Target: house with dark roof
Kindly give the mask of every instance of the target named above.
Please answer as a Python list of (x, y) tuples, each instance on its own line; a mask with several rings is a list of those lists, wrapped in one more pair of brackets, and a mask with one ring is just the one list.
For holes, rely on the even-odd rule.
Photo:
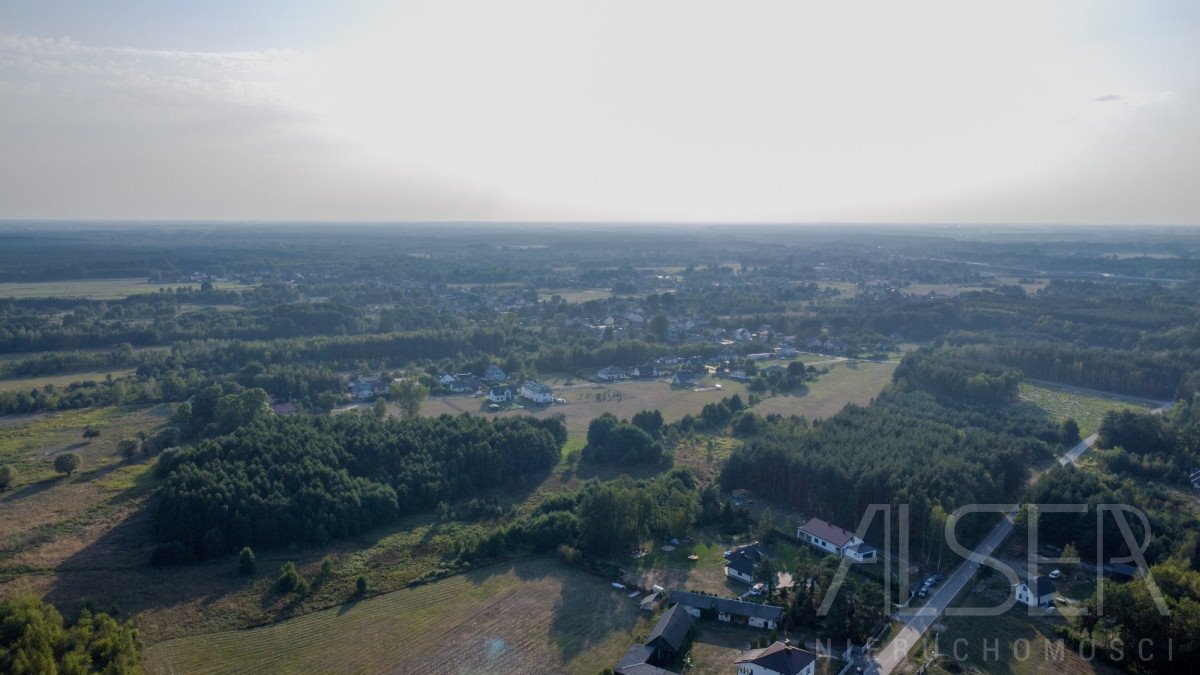
[(485, 370), (483, 377), (484, 380), (494, 382), (500, 382), (507, 381), (510, 377), (498, 366), (493, 364), (488, 366)]
[(636, 366), (635, 367), (632, 372), (633, 376), (639, 378), (651, 378), (656, 377), (660, 374), (654, 363), (644, 363)]
[(550, 404), (554, 402), (553, 390), (549, 387), (540, 383), (530, 380), (528, 380), (521, 385), (519, 392), (521, 396), (535, 403), (544, 404)]
[(702, 373), (687, 369), (683, 369), (674, 373), (672, 377), (672, 384), (680, 386), (689, 386), (694, 384), (702, 377)]
[(650, 659), (653, 663), (664, 664), (673, 662), (678, 656), (686, 644), (689, 631), (696, 619), (678, 604), (663, 612), (649, 635), (645, 645), (653, 650)]
[(613, 669), (617, 675), (663, 675), (670, 672), (659, 667), (673, 662), (687, 644), (688, 634), (696, 618), (676, 604), (662, 614), (651, 631), (645, 643), (631, 646)]
[(797, 538), (825, 552), (844, 555), (860, 562), (877, 559), (878, 555), (877, 549), (866, 543), (852, 532), (831, 524), (818, 518), (813, 518), (799, 527), (797, 531)]
[(750, 584), (754, 583), (754, 572), (759, 562), (765, 557), (765, 553), (759, 548), (757, 542), (737, 547), (727, 552), (724, 557), (726, 561), (724, 570), (727, 577)]
[(468, 393), (473, 393), (479, 390), (482, 385), (479, 379), (472, 375), (468, 374), (460, 374), (455, 376), (454, 380), (445, 385), (450, 392), (459, 394)]
[(613, 669), (614, 675), (667, 675), (671, 672), (648, 663), (653, 650), (645, 644), (635, 644), (628, 649)]
[(503, 386), (490, 387), (486, 398), (492, 403), (505, 403), (514, 401), (516, 397), (516, 392), (513, 387)]
[(597, 379), (604, 381), (616, 381), (628, 379), (628, 376), (623, 369), (615, 366), (609, 366), (601, 369), (597, 372)]
[(713, 618), (735, 624), (774, 630), (782, 623), (783, 609), (777, 606), (724, 598), (679, 590), (672, 590), (669, 595), (669, 603), (683, 606), (688, 613), (697, 618)]
[(1044, 575), (1039, 575), (1033, 579), (1021, 582), (1015, 586), (1016, 600), (1031, 607), (1050, 605), (1056, 590), (1052, 580)]
[(738, 675), (815, 675), (816, 654), (792, 645), (789, 640), (775, 643), (768, 647), (747, 652), (736, 662)]

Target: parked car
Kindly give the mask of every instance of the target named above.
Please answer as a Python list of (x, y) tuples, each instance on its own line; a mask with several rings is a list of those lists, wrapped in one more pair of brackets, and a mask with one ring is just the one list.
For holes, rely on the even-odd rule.
[(764, 584), (760, 582), (751, 587), (750, 591), (749, 591), (751, 595), (757, 596), (762, 594), (765, 588)]
[(1055, 569), (1048, 574), (1049, 578), (1053, 580), (1057, 580), (1063, 576), (1063, 574), (1060, 569)]

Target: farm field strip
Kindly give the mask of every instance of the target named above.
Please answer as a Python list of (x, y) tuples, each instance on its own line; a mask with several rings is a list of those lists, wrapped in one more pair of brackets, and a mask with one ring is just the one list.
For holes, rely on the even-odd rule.
[[(35, 282), (0, 282), (0, 298), (36, 298), (69, 297), (106, 300), (122, 298), (136, 294), (155, 293), (162, 288), (177, 288), (182, 287), (199, 289), (200, 284), (193, 282), (163, 283), (150, 283), (144, 278), (128, 278), (88, 279)], [(216, 289), (241, 289), (249, 286), (233, 282), (214, 282)]]

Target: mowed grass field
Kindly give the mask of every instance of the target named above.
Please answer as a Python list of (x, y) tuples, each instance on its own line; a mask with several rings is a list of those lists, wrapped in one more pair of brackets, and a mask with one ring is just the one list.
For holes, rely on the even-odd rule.
[(812, 419), (818, 418), (826, 419), (836, 414), (848, 403), (865, 404), (880, 393), (885, 385), (889, 383), (898, 363), (863, 361), (848, 361), (831, 365), (829, 372), (823, 375), (814, 383), (810, 383), (807, 390), (796, 394), (779, 395), (765, 399), (754, 408), (755, 412), (764, 415), (775, 413), (785, 415), (799, 415)]
[[(522, 409), (487, 412), (486, 399), (479, 397), (427, 398), (422, 407), (422, 414), (429, 415), (471, 413), (494, 415), (530, 414), (539, 417), (561, 414), (565, 417), (569, 436), (566, 450), (581, 448), (585, 444), (588, 422), (607, 411), (625, 419), (643, 410), (659, 410), (669, 423), (689, 414), (698, 415), (704, 405), (738, 393), (747, 402), (748, 394), (744, 384), (732, 380), (707, 378), (696, 389), (673, 387), (665, 380), (594, 384), (571, 380), (574, 384), (555, 387), (555, 395), (566, 400), (567, 404), (548, 406), (532, 406)], [(801, 415), (810, 418), (827, 418), (837, 413), (848, 403), (865, 403), (878, 394), (889, 381), (897, 363), (851, 362), (833, 364), (830, 370), (803, 392), (765, 398), (753, 409), (760, 414)], [(546, 378), (552, 385), (561, 380)], [(722, 385), (720, 391), (712, 387), (716, 384)]]
[(1039, 383), (1024, 382), (1020, 386), (1020, 398), (1041, 408), (1057, 423), (1073, 417), (1080, 427), (1081, 435), (1085, 437), (1097, 432), (1103, 417), (1108, 411), (1121, 410), (1133, 410), (1145, 412), (1156, 407), (1148, 403), (1114, 395), (1104, 395), (1100, 393)]
[(546, 558), (534, 558), (484, 569), (333, 608), (264, 627), (183, 638), (154, 644), (146, 652), (147, 673), (295, 673), (299, 672), (510, 673), (595, 673), (615, 663), (638, 633), (649, 630), (649, 616), (639, 615), (636, 603), (600, 579)]
[(114, 379), (135, 373), (135, 368), (114, 370), (90, 371), (66, 374), (0, 380), (0, 392), (40, 390), (49, 384), (57, 388), (64, 388), (73, 383), (87, 381), (102, 381), (110, 374)]
[[(566, 450), (579, 449), (585, 444), (588, 422), (607, 411), (620, 417), (627, 418), (643, 410), (659, 410), (668, 422), (675, 421), (687, 414), (698, 414), (705, 405), (739, 393), (744, 400), (748, 397), (744, 385), (728, 380), (709, 380), (702, 382), (704, 391), (674, 387), (667, 381), (634, 381), (604, 384), (578, 383), (573, 385), (555, 388), (555, 395), (566, 400), (566, 405), (535, 406), (492, 413), (486, 411), (486, 399), (466, 397), (427, 399), (422, 407), (422, 413), (428, 415), (471, 413), (494, 415), (510, 415), (527, 414), (539, 417), (560, 414), (565, 416), (569, 437)], [(722, 384), (722, 390), (711, 389), (711, 384)]]
[[(161, 288), (176, 288), (180, 287), (199, 288), (201, 284), (188, 282), (168, 283), (150, 283), (144, 278), (114, 278), (104, 279), (63, 280), (39, 282), (0, 282), (0, 298), (31, 298), (72, 297), (92, 299), (117, 299), (136, 294), (155, 293)], [(250, 287), (233, 282), (217, 282), (213, 285), (219, 289), (237, 289)]]

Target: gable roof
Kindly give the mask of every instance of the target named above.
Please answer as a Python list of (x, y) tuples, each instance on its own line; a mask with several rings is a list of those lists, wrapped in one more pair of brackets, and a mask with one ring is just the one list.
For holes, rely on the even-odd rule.
[(798, 675), (810, 664), (816, 660), (816, 655), (806, 650), (781, 642), (776, 642), (768, 647), (748, 652), (735, 663), (751, 663), (766, 669), (785, 675)]
[(725, 557), (730, 560), (735, 558), (740, 555), (745, 555), (749, 557), (756, 563), (766, 555), (759, 547), (757, 541), (733, 548)]
[(539, 394), (551, 394), (552, 390), (550, 387), (534, 381), (526, 381), (522, 386), (522, 388), (531, 392)]
[(752, 575), (757, 561), (750, 556), (744, 553), (740, 553), (730, 557), (727, 561), (725, 566), (747, 576)]
[(614, 670), (615, 675), (656, 675), (665, 674), (669, 672), (647, 663), (653, 653), (653, 649), (646, 645), (636, 644), (631, 646), (618, 662)]
[(649, 635), (645, 645), (649, 645), (660, 638), (672, 651), (678, 652), (685, 644), (688, 632), (695, 619), (678, 605), (674, 605), (661, 616)]
[(801, 531), (826, 541), (840, 548), (846, 545), (854, 537), (853, 533), (815, 517), (800, 527)]
[(677, 590), (671, 590), (669, 596), (669, 602), (699, 609), (709, 609), (723, 613), (727, 613), (773, 621), (777, 623), (782, 620), (782, 608), (777, 606), (734, 600), (685, 591)]
[(1028, 581), (1024, 584), (1028, 587), (1034, 596), (1039, 598), (1048, 595), (1053, 594), (1056, 590), (1052, 580), (1048, 577), (1044, 575), (1040, 575)]

